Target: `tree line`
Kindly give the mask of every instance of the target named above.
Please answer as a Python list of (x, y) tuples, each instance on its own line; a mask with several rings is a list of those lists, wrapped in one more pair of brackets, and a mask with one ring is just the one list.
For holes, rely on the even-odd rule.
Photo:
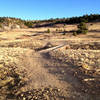
[(0, 24), (3, 24), (1, 23), (9, 25), (7, 24), (12, 23), (19, 24), (17, 25), (23, 24), (28, 27), (31, 28), (36, 26), (40, 26), (40, 24), (45, 22), (46, 23), (41, 25), (42, 28), (42, 25), (47, 26), (51, 26), (55, 24), (77, 24), (83, 22), (93, 22), (98, 21), (99, 23), (100, 19), (100, 14), (91, 14), (89, 15), (85, 15), (77, 17), (65, 18), (61, 18), (63, 19), (59, 18), (53, 19), (53, 18), (46, 20), (39, 20), (35, 21), (27, 20), (23, 20), (19, 18), (5, 17), (0, 17)]

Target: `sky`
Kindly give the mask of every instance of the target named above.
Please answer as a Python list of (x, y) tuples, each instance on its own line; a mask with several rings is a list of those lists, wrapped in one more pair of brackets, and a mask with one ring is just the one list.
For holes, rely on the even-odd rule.
[(9, 17), (14, 17), (23, 19), (28, 20), (40, 20), (54, 18), (64, 18), (76, 16), (81, 16), (87, 14), (100, 14), (100, 0), (0, 0), (0, 17), (4, 17), (2, 16)]

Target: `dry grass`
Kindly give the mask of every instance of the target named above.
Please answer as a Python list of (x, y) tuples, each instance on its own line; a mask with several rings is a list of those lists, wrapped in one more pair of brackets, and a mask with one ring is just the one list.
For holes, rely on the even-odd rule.
[[(10, 66), (14, 68), (16, 64), (18, 70), (17, 71), (21, 70), (20, 68), (22, 68), (22, 70), (26, 69), (27, 69), (27, 74), (25, 75), (29, 76), (28, 86), (22, 88), (22, 91), (26, 91), (24, 90), (28, 88), (32, 89), (35, 88), (39, 88), (51, 85), (53, 87), (57, 86), (55, 87), (62, 89), (64, 95), (71, 99), (81, 99), (79, 100), (87, 99), (91, 99), (92, 93), (92, 91), (95, 91), (96, 96), (97, 92), (95, 88), (91, 87), (92, 85), (95, 87), (94, 85), (98, 86), (98, 82), (97, 80), (95, 85), (90, 82), (89, 83), (83, 82), (84, 79), (87, 80), (87, 78), (100, 76), (99, 72), (100, 64), (100, 35), (100, 31), (99, 33), (100, 27), (100, 23), (94, 23), (91, 26), (89, 22), (89, 28), (90, 32), (86, 35), (73, 36), (71, 32), (70, 31), (76, 30), (78, 26), (74, 25), (67, 25), (63, 28), (63, 26), (57, 27), (58, 26), (52, 27), (48, 27), (29, 29), (25, 29), (13, 30), (6, 32), (0, 32), (0, 68), (3, 67), (3, 71), (4, 71), (6, 66)], [(68, 45), (64, 47), (56, 50), (57, 51), (50, 51), (48, 52), (45, 50), (62, 44)], [(13, 82), (11, 78), (9, 78), (9, 81), (5, 81), (5, 82), (13, 84)], [(91, 70), (92, 69), (88, 70), (89, 67), (92, 66), (91, 68), (95, 68), (92, 71), (96, 71), (95, 72), (91, 72)], [(66, 33), (65, 35), (62, 34), (65, 27)], [(36, 50), (43, 50), (43, 48), (45, 52), (39, 52)], [(46, 33), (47, 29), (50, 29), (50, 33)], [(63, 31), (58, 32), (57, 33), (56, 29)], [(2, 66), (2, 61), (3, 63), (5, 66)], [(1, 74), (0, 78), (4, 78), (2, 76)], [(90, 77), (86, 77), (87, 74)], [(44, 34), (39, 34), (39, 33), (43, 33)], [(88, 91), (85, 89), (88, 88)], [(4, 81), (0, 82), (0, 84)], [(27, 97), (26, 93), (25, 96)], [(88, 85), (91, 84), (91, 86)], [(97, 30), (95, 31), (92, 30)], [(82, 91), (80, 90), (83, 89)]]

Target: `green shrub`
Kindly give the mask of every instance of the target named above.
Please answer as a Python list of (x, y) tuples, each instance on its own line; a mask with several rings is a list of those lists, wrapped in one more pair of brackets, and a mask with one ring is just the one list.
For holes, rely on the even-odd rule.
[(47, 29), (47, 33), (50, 33), (50, 29)]
[(33, 23), (32, 21), (25, 21), (24, 26), (25, 24), (28, 28), (32, 28), (34, 24)]
[(2, 28), (2, 25), (0, 23), (0, 28)]
[(77, 36), (77, 32), (73, 32), (73, 35), (76, 36)]
[(81, 22), (77, 27), (78, 27), (77, 34), (86, 34), (88, 31), (88, 29), (85, 22)]
[(56, 32), (58, 32), (58, 29), (56, 29)]
[(78, 29), (77, 34), (87, 34), (88, 30), (79, 30)]

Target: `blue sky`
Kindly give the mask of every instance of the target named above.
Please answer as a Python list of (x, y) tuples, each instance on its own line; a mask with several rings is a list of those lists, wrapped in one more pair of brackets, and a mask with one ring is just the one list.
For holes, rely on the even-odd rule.
[(86, 14), (91, 14), (91, 13), (95, 14), (100, 13), (100, 0), (0, 0), (0, 14), (1, 18), (3, 16), (15, 17), (25, 19), (37, 20), (41, 19), (58, 18), (69, 17), (76, 16), (80, 16)]

